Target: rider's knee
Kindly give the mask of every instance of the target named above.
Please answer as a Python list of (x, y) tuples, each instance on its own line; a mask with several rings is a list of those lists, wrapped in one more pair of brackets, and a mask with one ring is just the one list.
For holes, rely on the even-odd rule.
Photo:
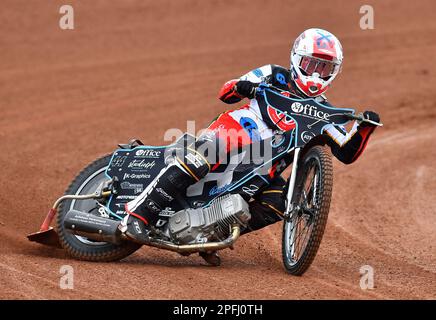
[[(212, 148), (209, 146), (210, 142), (200, 137), (193, 142), (183, 148), (175, 153), (174, 158), (174, 164), (193, 179), (193, 183), (199, 181), (209, 173), (211, 169), (211, 161), (206, 151)], [(178, 177), (181, 173), (180, 171), (175, 171), (173, 175), (170, 175), (169, 179), (177, 183)]]

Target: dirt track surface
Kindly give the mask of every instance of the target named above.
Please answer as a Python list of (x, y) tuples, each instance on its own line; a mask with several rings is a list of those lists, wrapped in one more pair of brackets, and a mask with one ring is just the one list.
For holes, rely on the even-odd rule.
[[(436, 66), (434, 62), (436, 31), (434, 0), (406, 1), (379, 1), (375, 4), (375, 30), (362, 31), (359, 27), (359, 6), (373, 1), (316, 1), (307, 8), (302, 1), (246, 1), (110, 1), (71, 1), (75, 10), (75, 31), (61, 31), (58, 26), (60, 1), (3, 0), (0, 15), (0, 170), (0, 298), (159, 299), (325, 299), (436, 298), (436, 175), (434, 139), (436, 135)], [(163, 135), (167, 128), (186, 129), (186, 120), (195, 120), (199, 129), (228, 107), (216, 99), (219, 88), (226, 81), (268, 62), (287, 66), (289, 45), (301, 31), (312, 26), (323, 27), (335, 33), (342, 41), (345, 52), (344, 70), (329, 93), (330, 101), (339, 106), (351, 106), (363, 111), (368, 106), (380, 112), (385, 127), (376, 131), (361, 159), (348, 167), (335, 160), (334, 194), (326, 232), (314, 264), (303, 277), (287, 276), (281, 262), (281, 223), (239, 239), (234, 251), (222, 251), (223, 264), (220, 268), (207, 267), (199, 256), (184, 257), (152, 248), (144, 248), (119, 263), (90, 263), (71, 260), (63, 251), (28, 242), (25, 235), (37, 230), (48, 209), (82, 167), (98, 156), (111, 152), (118, 143), (137, 137), (150, 144), (164, 144)], [(364, 291), (359, 288), (359, 267), (369, 265), (375, 269), (375, 289)], [(75, 268), (74, 290), (59, 289), (60, 267), (68, 264)]]

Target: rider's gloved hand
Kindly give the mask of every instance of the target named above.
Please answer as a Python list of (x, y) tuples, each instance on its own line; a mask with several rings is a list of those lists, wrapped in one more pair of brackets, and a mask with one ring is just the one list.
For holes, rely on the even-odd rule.
[[(367, 111), (363, 112), (363, 117), (368, 120), (370, 120), (375, 122), (380, 123), (380, 117), (376, 112), (370, 111)], [(361, 122), (359, 126), (362, 127), (369, 127), (374, 126), (373, 124), (366, 122)]]
[(257, 85), (249, 81), (241, 80), (235, 84), (234, 90), (240, 95), (246, 97), (250, 99), (254, 98), (256, 91), (256, 89)]

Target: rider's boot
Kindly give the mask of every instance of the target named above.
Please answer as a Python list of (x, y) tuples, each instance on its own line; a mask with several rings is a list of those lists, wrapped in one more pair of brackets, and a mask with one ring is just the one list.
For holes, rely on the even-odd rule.
[(249, 210), (252, 218), (248, 221), (247, 229), (242, 230), (241, 235), (260, 229), (279, 221), (283, 219), (285, 208), (284, 188), (286, 184), (285, 180), (279, 176), (273, 180), (269, 186), (258, 195), (249, 204)]
[(188, 148), (185, 152), (184, 156), (175, 156), (171, 164), (162, 170), (158, 175), (144, 190), (139, 196), (132, 201), (126, 204), (125, 209), (127, 214), (121, 225), (121, 231), (125, 233), (131, 240), (141, 243), (147, 242), (149, 235), (159, 218), (159, 212), (169, 206), (178, 194), (183, 194), (189, 186), (203, 178), (210, 170), (210, 165), (204, 156), (194, 149)]
[(220, 266), (221, 262), (221, 260), (219, 256), (217, 251), (213, 251), (209, 252), (200, 252), (199, 254), (209, 265), (216, 266)]

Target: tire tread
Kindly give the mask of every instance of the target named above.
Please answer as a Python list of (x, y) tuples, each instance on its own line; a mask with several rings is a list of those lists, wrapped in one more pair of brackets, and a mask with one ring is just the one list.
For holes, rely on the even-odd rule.
[[(73, 235), (69, 234), (63, 227), (63, 218), (67, 212), (67, 206), (65, 204), (71, 202), (67, 201), (60, 204), (58, 211), (56, 227), (62, 247), (67, 251), (69, 255), (78, 260), (101, 262), (108, 262), (120, 260), (130, 255), (140, 248), (141, 245), (131, 242), (125, 242), (119, 245), (112, 244), (108, 244), (104, 249), (100, 247), (98, 251), (96, 247), (89, 246), (85, 244), (78, 245), (70, 240)], [(75, 194), (79, 186), (94, 172), (109, 164), (112, 154), (108, 154), (88, 164), (74, 179), (65, 192), (65, 194)]]

